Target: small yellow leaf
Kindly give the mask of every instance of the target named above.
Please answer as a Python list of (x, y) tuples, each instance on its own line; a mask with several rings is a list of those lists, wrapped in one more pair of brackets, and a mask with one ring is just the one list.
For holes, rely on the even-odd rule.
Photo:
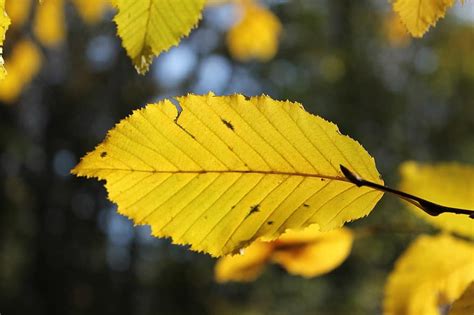
[(105, 141), (85, 156), (72, 172), (77, 175), (105, 179), (110, 201), (117, 203), (119, 212), (134, 220), (135, 224), (150, 224), (154, 236), (171, 238), (176, 244), (190, 244), (193, 250), (204, 251), (216, 257), (238, 251), (260, 237), (275, 239), (287, 229), (300, 229), (316, 223), (323, 232), (340, 227), (345, 223), (368, 215), (383, 194), (370, 188), (355, 186), (344, 177), (339, 166), (343, 164), (364, 178), (382, 184), (373, 159), (357, 142), (339, 132), (337, 126), (319, 117), (307, 113), (300, 104), (287, 101), (276, 101), (267, 96), (247, 98), (241, 95), (224, 96), (192, 95), (177, 98), (182, 109), (180, 113), (168, 99), (136, 111), (110, 131)]
[(471, 283), (464, 292), (459, 299), (456, 300), (451, 307), (450, 311), (448, 315), (473, 315), (474, 313), (474, 282), (471, 282)]
[(109, 0), (73, 0), (73, 2), (80, 15), (85, 22), (90, 25), (94, 24), (100, 21), (104, 13), (109, 5)]
[(231, 281), (244, 282), (249, 282), (255, 280), (262, 272), (273, 250), (273, 246), (271, 242), (266, 242), (256, 241), (243, 250), (241, 254), (230, 255), (220, 258), (216, 264), (215, 269), (215, 280), (222, 283)]
[(402, 21), (412, 36), (417, 37), (422, 37), (431, 26), (434, 26), (439, 19), (444, 17), (447, 10), (449, 8), (454, 4), (455, 0), (396, 0), (393, 5), (394, 10), (398, 13)]
[(28, 18), (30, 13), (31, 5), (32, 4), (31, 0), (6, 0), (6, 11), (8, 15), (11, 19), (12, 27), (20, 28), (25, 22)]
[(239, 2), (242, 14), (241, 20), (229, 30), (227, 37), (227, 43), (231, 54), (233, 58), (244, 61), (251, 59), (256, 59), (264, 61), (272, 59), (278, 50), (279, 38), (281, 30), (281, 24), (278, 18), (270, 11), (251, 0)]
[(435, 236), (422, 236), (415, 240), (396, 263), (395, 269), (389, 276), (385, 290), (384, 315), (440, 315), (439, 306), (450, 304), (461, 295), (470, 282), (474, 280), (474, 244), (446, 235)]
[(8, 76), (2, 81), (0, 81), (0, 100), (4, 102), (9, 103), (16, 101), (24, 87), (30, 82), (40, 69), (42, 58), (41, 54), (35, 44), (27, 40), (17, 42), (13, 49), (11, 55), (7, 60), (7, 64)]
[(193, 27), (197, 24), (201, 17), (205, 0), (115, 0), (114, 4), (118, 11), (115, 20), (118, 30), (118, 34), (122, 40), (123, 45), (132, 61), (138, 73), (143, 74), (147, 72), (152, 61), (153, 57), (157, 56), (161, 53), (178, 44), (181, 38), (188, 35)]
[(64, 12), (64, 0), (49, 0), (37, 6), (33, 29), (36, 36), (41, 43), (46, 46), (51, 47), (58, 45), (64, 40), (66, 26)]
[(391, 46), (398, 47), (403, 47), (407, 46), (410, 42), (411, 38), (406, 29), (402, 23), (398, 15), (392, 13), (385, 17), (384, 23), (384, 27), (385, 35), (387, 39)]
[(352, 249), (353, 235), (349, 229), (342, 228), (327, 232), (318, 232), (310, 227), (302, 231), (293, 231), (283, 234), (281, 238), (276, 241), (276, 248), (270, 260), (281, 265), (290, 273), (308, 278), (318, 276), (329, 272), (341, 265), (348, 257)]
[[(439, 204), (457, 208), (474, 209), (474, 166), (451, 163), (444, 163), (429, 165), (420, 164), (415, 162), (405, 162), (400, 167), (401, 177), (400, 189)], [(411, 204), (406, 205), (425, 220), (441, 229), (457, 233), (474, 239), (474, 221), (465, 215), (445, 213), (435, 217), (427, 214)]]
[(302, 230), (290, 230), (286, 232), (277, 240), (268, 242), (264, 241), (256, 241), (243, 251), (242, 255), (226, 256), (218, 260), (215, 269), (215, 277), (218, 282), (236, 281), (245, 282), (255, 280), (261, 273), (265, 265), (269, 262), (273, 262), (278, 264), (285, 268), (289, 273), (309, 278), (321, 275), (329, 272), (338, 267), (347, 257), (351, 250), (353, 238), (352, 232), (348, 229), (344, 228), (326, 232), (320, 232), (318, 226), (314, 225)]
[(0, 80), (4, 79), (6, 75), (6, 71), (4, 66), (3, 51), (3, 45), (5, 40), (5, 36), (9, 26), (11, 22), (5, 10), (5, 0), (0, 0)]

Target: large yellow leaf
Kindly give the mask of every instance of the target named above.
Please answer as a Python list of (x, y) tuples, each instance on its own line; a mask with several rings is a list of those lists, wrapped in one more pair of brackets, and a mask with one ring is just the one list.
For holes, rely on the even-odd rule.
[(244, 0), (239, 2), (240, 9), (242, 14), (241, 20), (228, 31), (227, 38), (227, 42), (231, 55), (238, 60), (260, 59), (258, 60), (266, 61), (274, 57), (278, 49), (279, 41), (279, 37), (281, 30), (281, 24), (278, 18), (269, 10), (259, 5), (254, 0)]
[(36, 36), (43, 45), (51, 47), (58, 45), (64, 40), (66, 32), (65, 33), (66, 25), (64, 11), (64, 0), (47, 0), (37, 6), (33, 28)]
[[(474, 209), (474, 166), (465, 165), (454, 163), (444, 163), (429, 165), (420, 164), (415, 162), (405, 162), (400, 168), (402, 178), (400, 186), (402, 190), (430, 200), (436, 203), (453, 207), (468, 209)], [(449, 213), (445, 213), (435, 217), (427, 214), (411, 204), (407, 205), (418, 215), (435, 226), (448, 231), (455, 232), (474, 239), (474, 220), (465, 215), (461, 215)]]
[(5, 10), (5, 0), (0, 0), (0, 80), (4, 79), (6, 75), (6, 71), (4, 67), (3, 50), (3, 46), (5, 39), (6, 32), (11, 22)]
[(266, 96), (247, 98), (240, 95), (218, 97), (210, 94), (205, 96), (191, 95), (178, 98), (182, 111), (179, 115), (175, 106), (168, 100), (137, 110), (108, 133), (106, 140), (85, 156), (72, 172), (78, 175), (105, 179), (110, 200), (118, 204), (118, 211), (132, 219), (137, 224), (150, 224), (154, 236), (171, 237), (174, 243), (191, 245), (192, 249), (218, 256), (230, 253), (246, 246), (259, 237), (274, 239), (288, 228), (296, 229), (316, 224), (324, 231), (340, 227), (345, 223), (367, 215), (383, 194), (368, 187), (357, 187), (346, 179), (338, 166), (343, 164), (363, 177), (378, 183), (382, 183), (372, 158), (356, 141), (339, 133), (336, 125), (305, 112), (300, 104), (287, 101), (276, 101)]
[(474, 313), (474, 282), (471, 282), (471, 283), (464, 292), (459, 299), (456, 300), (451, 307), (449, 314), (450, 315), (473, 315)]
[(33, 78), (41, 68), (42, 56), (36, 45), (32, 41), (24, 40), (15, 44), (11, 53), (7, 61), (6, 67), (8, 71), (7, 77), (2, 81), (0, 81), (0, 100), (9, 103), (16, 101), (25, 86), (30, 83)]
[(474, 244), (446, 235), (435, 236), (422, 236), (415, 240), (403, 255), (398, 260), (394, 270), (390, 275), (385, 290), (384, 315), (440, 315), (439, 306), (450, 304), (461, 295), (470, 282), (474, 280)]
[(412, 36), (417, 37), (422, 37), (429, 27), (434, 26), (439, 19), (444, 17), (447, 10), (450, 7), (454, 4), (455, 0), (396, 0), (393, 5), (394, 10), (399, 14), (402, 21)]
[(284, 233), (281, 237), (274, 241), (257, 241), (253, 243), (239, 255), (230, 255), (220, 258), (215, 267), (215, 278), (218, 282), (239, 281), (254, 281), (261, 273), (265, 265), (269, 262), (273, 262), (279, 264), (291, 274), (298, 275), (309, 278), (321, 275), (329, 272), (338, 267), (349, 255), (352, 247), (353, 235), (349, 229), (343, 228), (321, 233), (317, 225), (313, 225), (305, 229), (296, 231), (290, 230)]
[(200, 19), (205, 2), (205, 0), (115, 0), (114, 3), (118, 10), (115, 20), (118, 30), (118, 34), (121, 38), (124, 46), (136, 69), (141, 74), (147, 73), (153, 57), (161, 53), (176, 45), (183, 36), (187, 36)]

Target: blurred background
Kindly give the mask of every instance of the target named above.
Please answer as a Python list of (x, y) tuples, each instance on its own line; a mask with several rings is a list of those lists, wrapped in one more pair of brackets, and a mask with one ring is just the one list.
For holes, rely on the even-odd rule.
[[(151, 102), (192, 92), (224, 94), (241, 93), (250, 96), (264, 93), (274, 98), (301, 102), (307, 110), (338, 124), (342, 132), (356, 139), (374, 156), (387, 184), (397, 186), (398, 166), (403, 161), (457, 161), (474, 164), (474, 1), (458, 5), (421, 39), (411, 39), (394, 16), (389, 1), (367, 0), (296, 0), (292, 1), (262, 1), (279, 19), (282, 25), (278, 50), (271, 60), (239, 60), (232, 56), (226, 43), (229, 30), (239, 19), (239, 9), (233, 3), (208, 7), (198, 27), (176, 47), (158, 57), (147, 75), (138, 76), (117, 37), (112, 11), (107, 8), (91, 20), (67, 0), (61, 12), (50, 8), (45, 17), (63, 16), (66, 25), (56, 41), (50, 42), (38, 31), (34, 21), (35, 2), (21, 24), (17, 21), (7, 33), (4, 55), (9, 73), (16, 81), (0, 85), (0, 207), (0, 314), (247, 314), (381, 314), (384, 282), (397, 257), (419, 233), (434, 231), (391, 197), (385, 197), (368, 218), (348, 225), (358, 231), (370, 230), (376, 233), (358, 233), (350, 258), (332, 273), (311, 280), (293, 276), (276, 266), (269, 266), (256, 282), (245, 284), (217, 284), (213, 279), (214, 258), (173, 245), (167, 240), (152, 238), (148, 227), (136, 227), (127, 219), (117, 214), (101, 183), (71, 176), (69, 172), (82, 156), (101, 142), (109, 129), (133, 110)], [(17, 74), (13, 64), (27, 62), (30, 73)], [(28, 47), (16, 53), (19, 42)]]

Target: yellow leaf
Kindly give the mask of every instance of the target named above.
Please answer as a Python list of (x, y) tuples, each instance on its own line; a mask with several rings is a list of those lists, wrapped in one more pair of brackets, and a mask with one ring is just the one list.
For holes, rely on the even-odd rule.
[(256, 241), (243, 250), (241, 254), (234, 255), (230, 255), (220, 258), (216, 264), (215, 269), (215, 278), (217, 282), (226, 282), (230, 281), (247, 282), (255, 280), (262, 272), (273, 250), (273, 245), (269, 242)]
[(31, 5), (32, 4), (31, 0), (6, 0), (6, 11), (8, 15), (11, 19), (12, 25), (14, 27), (20, 28), (24, 24), (28, 17), (30, 13)]
[(64, 0), (49, 0), (37, 6), (33, 29), (36, 36), (43, 45), (51, 47), (60, 44), (64, 39), (66, 26), (64, 12)]
[(0, 80), (4, 79), (6, 75), (6, 71), (4, 66), (3, 51), (3, 45), (5, 40), (5, 36), (8, 28), (11, 22), (5, 10), (5, 0), (0, 0)]
[(183, 36), (187, 36), (200, 19), (205, 2), (205, 0), (116, 0), (115, 5), (118, 10), (115, 20), (118, 30), (118, 34), (122, 40), (123, 45), (137, 70), (141, 75), (147, 72), (154, 56), (156, 56), (174, 46), (178, 43)]
[(417, 37), (422, 37), (427, 30), (432, 26), (434, 26), (439, 19), (444, 17), (447, 10), (450, 7), (454, 4), (455, 0), (396, 0), (393, 5), (394, 10), (398, 13), (402, 21), (412, 36)]
[[(429, 165), (420, 164), (415, 162), (405, 162), (400, 168), (402, 178), (401, 179), (400, 189), (439, 204), (457, 208), (474, 209), (474, 166), (465, 165), (453, 163), (444, 163)], [(474, 221), (467, 216), (448, 213), (442, 214), (436, 217), (427, 214), (414, 206), (410, 204), (409, 207), (418, 215), (425, 220), (441, 229), (460, 234), (474, 239)]]
[(398, 15), (392, 13), (385, 17), (384, 24), (384, 29), (386, 37), (391, 46), (398, 47), (403, 47), (407, 46), (410, 42), (410, 35), (408, 34), (406, 29), (402, 23)]
[(241, 20), (229, 30), (227, 37), (227, 42), (231, 55), (236, 59), (244, 61), (255, 58), (259, 60), (266, 61), (272, 59), (275, 55), (278, 49), (279, 40), (279, 36), (281, 32), (281, 24), (278, 18), (272, 12), (252, 1), (240, 1), (242, 16)]
[(108, 7), (110, 0), (73, 0), (74, 4), (83, 20), (88, 24), (94, 24), (100, 21), (105, 11)]
[(461, 295), (464, 290), (474, 278), (474, 244), (446, 235), (435, 236), (421, 236), (413, 242), (403, 255), (397, 261), (394, 270), (389, 276), (385, 290), (384, 315), (440, 315), (438, 308), (443, 305), (450, 304)]
[(283, 234), (280, 238), (274, 241), (256, 241), (243, 251), (242, 255), (228, 255), (218, 260), (215, 269), (215, 277), (218, 282), (238, 281), (242, 282), (253, 281), (261, 274), (265, 265), (270, 261), (279, 264), (290, 273), (308, 278), (318, 276), (329, 272), (336, 268), (346, 259), (350, 252), (352, 245), (353, 237), (352, 232), (348, 229), (344, 228), (326, 232), (320, 232), (317, 225), (313, 225), (305, 229), (296, 231), (289, 230)]
[(474, 282), (471, 282), (471, 283), (464, 292), (459, 299), (456, 300), (451, 307), (450, 311), (448, 315), (473, 315), (474, 313)]
[(357, 187), (348, 181), (340, 170), (339, 165), (343, 164), (361, 176), (378, 183), (383, 183), (372, 158), (356, 141), (339, 133), (337, 126), (305, 111), (300, 104), (287, 101), (276, 101), (267, 96), (255, 97), (248, 99), (241, 95), (217, 97), (212, 94), (202, 96), (192, 95), (178, 98), (182, 111), (179, 115), (175, 106), (168, 99), (135, 112), (109, 132), (106, 140), (83, 158), (73, 171), (77, 175), (105, 179), (110, 201), (117, 203), (119, 212), (134, 220), (135, 224), (150, 224), (154, 236), (171, 238), (176, 244), (190, 244), (193, 250), (204, 251), (214, 256), (220, 256), (239, 250), (258, 238), (274, 239), (287, 229), (299, 229), (316, 223), (324, 231), (340, 227), (345, 223), (367, 215), (383, 194), (368, 187)]
[(310, 227), (302, 231), (283, 234), (281, 238), (276, 241), (276, 248), (271, 258), (273, 262), (275, 262), (283, 266), (288, 272), (308, 278), (318, 276), (329, 272), (336, 268), (346, 260), (350, 253), (352, 248), (353, 236), (352, 232), (348, 229), (343, 228), (327, 232), (318, 232)]
[(27, 40), (17, 42), (13, 49), (11, 55), (7, 60), (7, 64), (8, 76), (2, 81), (0, 81), (0, 100), (9, 103), (16, 101), (24, 87), (30, 82), (40, 69), (42, 59), (41, 54), (35, 44)]

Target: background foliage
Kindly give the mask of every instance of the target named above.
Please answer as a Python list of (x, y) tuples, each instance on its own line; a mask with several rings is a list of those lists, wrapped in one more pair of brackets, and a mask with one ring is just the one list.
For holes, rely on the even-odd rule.
[[(393, 26), (389, 4), (381, 1), (267, 1), (282, 22), (280, 50), (272, 61), (266, 63), (233, 61), (225, 45), (225, 32), (234, 13), (231, 5), (206, 9), (199, 27), (177, 47), (159, 57), (146, 77), (138, 76), (122, 48), (110, 15), (95, 25), (85, 25), (70, 3), (66, 2), (67, 35), (62, 43), (53, 48), (42, 48), (43, 60), (41, 71), (23, 91), (18, 101), (0, 106), (0, 312), (7, 314), (104, 314), (171, 314), (377, 314), (381, 312), (383, 286), (394, 261), (418, 233), (433, 231), (393, 199), (385, 197), (368, 219), (348, 225), (369, 233), (358, 233), (351, 256), (340, 268), (325, 276), (310, 280), (289, 275), (276, 266), (267, 269), (255, 283), (219, 285), (213, 281), (213, 259), (169, 244), (168, 240), (150, 239), (147, 227), (133, 228), (128, 220), (116, 214), (113, 205), (107, 202), (102, 184), (74, 178), (68, 173), (80, 157), (103, 138), (107, 130), (134, 109), (148, 102), (189, 92), (225, 94), (237, 92), (252, 95), (266, 93), (276, 99), (288, 99), (304, 103), (307, 109), (337, 123), (341, 131), (360, 141), (375, 158), (386, 183), (398, 183), (398, 166), (405, 160), (474, 162), (474, 70), (473, 11), (472, 2), (454, 10), (421, 40), (408, 39)], [(18, 38), (33, 38), (31, 24), (14, 33), (8, 33), (4, 50), (6, 59)]]

